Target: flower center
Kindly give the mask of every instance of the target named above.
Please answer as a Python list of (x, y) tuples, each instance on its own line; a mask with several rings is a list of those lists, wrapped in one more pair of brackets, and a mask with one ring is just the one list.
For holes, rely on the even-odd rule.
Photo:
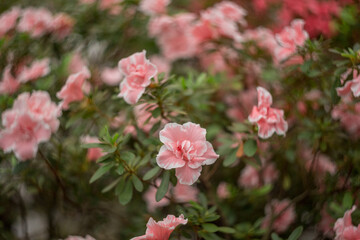
[(178, 141), (177, 144), (176, 152), (175, 153), (177, 157), (181, 158), (186, 161), (190, 161), (192, 158), (192, 154), (194, 149), (190, 141), (186, 140), (182, 141)]

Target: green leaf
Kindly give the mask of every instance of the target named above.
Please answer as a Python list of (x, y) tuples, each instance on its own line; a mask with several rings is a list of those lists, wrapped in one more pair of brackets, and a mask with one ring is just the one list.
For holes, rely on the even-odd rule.
[(276, 233), (272, 233), (271, 235), (271, 239), (274, 240), (281, 240), (283, 239), (279, 237)]
[(143, 184), (139, 178), (135, 175), (132, 175), (131, 178), (131, 180), (135, 188), (138, 192), (142, 192), (143, 190)]
[(165, 171), (165, 173), (163, 175), (162, 181), (156, 193), (156, 201), (159, 202), (166, 194), (168, 190), (170, 177), (170, 171)]
[(234, 234), (236, 232), (235, 229), (228, 227), (218, 227), (218, 231), (225, 233)]
[(213, 233), (213, 232), (217, 232), (219, 229), (219, 227), (214, 224), (210, 223), (205, 223), (203, 224), (202, 225), (202, 226), (205, 231)]
[(97, 180), (110, 170), (114, 165), (114, 163), (110, 163), (106, 165), (104, 165), (101, 167), (94, 173), (89, 182), (90, 182), (90, 184)]
[(250, 157), (254, 156), (257, 150), (257, 144), (255, 140), (249, 139), (251, 140), (247, 140), (244, 144), (244, 154), (249, 157)]
[(237, 158), (236, 154), (238, 149), (236, 148), (232, 150), (231, 153), (226, 156), (225, 157), (224, 155), (225, 159), (223, 163), (223, 166), (226, 167), (227, 167), (233, 164), (237, 159)]
[(353, 205), (353, 200), (352, 196), (350, 192), (346, 192), (344, 195), (342, 202), (342, 205), (344, 209), (350, 209)]
[(103, 144), (104, 143), (86, 143), (88, 144), (83, 144), (82, 143), (81, 148), (87, 148), (85, 149), (92, 148), (102, 148), (107, 145)]
[(134, 153), (133, 155), (133, 153), (128, 151), (125, 151), (120, 153), (120, 157), (127, 162), (130, 162), (136, 157)]
[(119, 182), (121, 178), (119, 178), (117, 179), (111, 183), (106, 187), (102, 190), (102, 193), (105, 193), (109, 191), (116, 186), (118, 182)]
[(118, 199), (119, 201), (122, 205), (127, 205), (125, 204), (129, 203), (132, 198), (133, 193), (133, 189), (131, 181), (127, 181), (122, 191), (119, 195)]
[(125, 171), (124, 167), (121, 165), (119, 165), (116, 170), (116, 172), (118, 175), (122, 175)]
[(289, 240), (297, 240), (301, 235), (303, 231), (303, 227), (301, 226), (300, 226), (296, 228), (290, 235), (288, 239)]
[(152, 116), (155, 118), (159, 117), (161, 113), (161, 109), (159, 107), (155, 109), (152, 111)]
[(149, 180), (155, 176), (160, 170), (160, 168), (159, 167), (155, 167), (153, 168), (146, 173), (143, 177), (144, 182), (145, 181)]

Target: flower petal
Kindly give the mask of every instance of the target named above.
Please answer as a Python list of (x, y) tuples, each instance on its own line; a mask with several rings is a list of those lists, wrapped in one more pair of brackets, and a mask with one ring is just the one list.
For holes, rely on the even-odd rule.
[(182, 167), (184, 166), (186, 162), (182, 159), (178, 158), (164, 145), (160, 148), (160, 150), (156, 158), (157, 163), (159, 166), (160, 167), (168, 170), (170, 169)]
[(200, 175), (202, 168), (203, 167), (199, 167), (195, 169), (190, 168), (188, 165), (185, 165), (184, 167), (176, 169), (176, 176), (181, 184), (191, 185), (196, 182)]

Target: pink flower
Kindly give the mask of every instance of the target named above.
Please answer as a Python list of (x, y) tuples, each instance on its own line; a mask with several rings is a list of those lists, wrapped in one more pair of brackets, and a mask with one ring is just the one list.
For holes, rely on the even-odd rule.
[(165, 240), (169, 239), (170, 236), (173, 231), (177, 226), (181, 224), (186, 225), (188, 221), (188, 220), (183, 218), (185, 217), (181, 214), (178, 218), (173, 215), (169, 215), (161, 221), (157, 222), (152, 218), (150, 218), (146, 226), (147, 226), (146, 234), (145, 235), (133, 238), (130, 240)]
[[(87, 152), (87, 156), (86, 156), (89, 161), (95, 161), (97, 160), (104, 155), (101, 148), (89, 148)], [(88, 136), (88, 135), (81, 138), (81, 142), (86, 144), (91, 143), (99, 143), (101, 142), (97, 139), (99, 138)]]
[(74, 19), (72, 18), (68, 15), (64, 13), (60, 13), (56, 15), (55, 15), (52, 26), (52, 29), (53, 33), (58, 40), (62, 40), (63, 39), (70, 34), (74, 25)]
[(335, 239), (336, 240), (359, 240), (360, 232), (360, 223), (357, 227), (352, 224), (351, 214), (356, 210), (356, 206), (353, 206), (351, 210), (346, 211), (343, 218), (341, 218), (337, 219), (334, 226), (334, 230), (336, 234)]
[(197, 196), (199, 192), (199, 191), (196, 187), (182, 184), (181, 183), (177, 183), (177, 184), (173, 189), (173, 194), (176, 201), (176, 202), (181, 203), (186, 203), (190, 201), (197, 201)]
[(112, 68), (107, 67), (103, 69), (101, 73), (101, 78), (103, 81), (105, 83), (110, 86), (115, 86), (119, 84), (120, 84), (121, 81), (123, 77), (121, 73), (117, 67), (113, 68)]
[(151, 79), (157, 75), (157, 67), (149, 61), (146, 57), (146, 51), (144, 50), (128, 57), (120, 60), (118, 65), (121, 73), (125, 78), (122, 82), (120, 86), (120, 92), (119, 97), (123, 97), (126, 102), (130, 104), (135, 104), (140, 98), (144, 92), (146, 87), (151, 84)]
[(333, 175), (336, 173), (337, 169), (336, 164), (331, 161), (329, 157), (325, 155), (320, 153), (316, 155), (316, 158), (314, 158), (314, 155), (309, 148), (304, 151), (302, 151), (303, 156), (306, 160), (306, 162), (305, 166), (308, 171), (312, 170), (312, 171), (316, 172), (316, 177), (323, 179), (326, 175), (326, 173), (330, 173), (328, 174)]
[[(239, 185), (243, 186), (245, 188), (249, 188), (249, 189), (261, 187), (264, 184), (270, 184), (274, 182), (278, 177), (278, 172), (275, 167), (274, 164), (268, 164), (264, 167), (263, 167), (262, 171), (258, 170), (254, 167), (250, 165), (247, 165), (242, 171), (239, 180)], [(259, 174), (262, 173), (262, 176)], [(263, 182), (263, 184), (260, 183)]]
[(214, 151), (210, 142), (206, 141), (206, 130), (200, 127), (200, 125), (189, 122), (182, 125), (175, 123), (169, 123), (165, 125), (164, 129), (160, 131), (160, 141), (165, 144), (161, 147), (156, 159), (157, 163), (160, 167), (168, 170), (176, 168), (176, 176), (181, 184), (192, 185), (199, 177), (202, 169), (202, 165), (209, 165), (214, 163), (219, 156)]
[[(157, 188), (154, 186), (150, 186), (143, 196), (147, 206), (149, 212), (155, 212), (155, 209), (161, 207), (163, 207), (169, 205), (170, 201), (169, 199), (165, 197), (161, 199), (161, 200), (157, 202), (156, 200), (156, 196)], [(161, 179), (156, 179), (155, 183), (157, 187), (159, 187), (161, 182)], [(167, 197), (169, 197), (169, 191), (171, 187), (170, 185), (169, 188), (166, 194)]]
[(158, 73), (165, 73), (164, 80), (166, 80), (171, 70), (171, 64), (168, 60), (163, 57), (159, 55), (155, 55), (155, 56), (150, 57), (151, 62), (157, 67), (158, 71)]
[(225, 199), (230, 197), (230, 194), (227, 183), (226, 182), (222, 182), (218, 185), (217, 190), (217, 196), (221, 199)]
[(79, 101), (83, 99), (84, 96), (83, 91), (83, 86), (87, 78), (90, 78), (90, 73), (88, 69), (84, 68), (83, 70), (77, 73), (70, 75), (67, 80), (65, 84), (62, 88), (57, 94), (58, 98), (63, 100), (61, 103), (61, 108), (66, 109), (64, 110), (68, 109), (70, 103), (75, 101)]
[(97, 240), (89, 235), (85, 235), (87, 236), (85, 238), (78, 236), (69, 236), (64, 240)]
[(85, 62), (80, 53), (81, 52), (75, 52), (72, 56), (68, 66), (68, 69), (69, 73), (77, 73), (83, 70), (86, 66)]
[(136, 120), (136, 122), (137, 126), (145, 132), (150, 132), (151, 128), (159, 121), (161, 121), (161, 117), (155, 118), (152, 117), (151, 111), (155, 109), (156, 109), (157, 105), (156, 104), (152, 104), (144, 103), (142, 104), (140, 104), (134, 107), (134, 113)]
[(334, 234), (332, 226), (334, 225), (335, 219), (332, 218), (327, 212), (325, 206), (321, 211), (321, 220), (318, 224), (317, 226), (320, 231), (326, 236), (330, 238), (331, 236), (332, 238)]
[(342, 126), (348, 133), (351, 137), (356, 139), (360, 137), (360, 103), (357, 103), (353, 104), (344, 99), (344, 100), (334, 107), (331, 113), (332, 117), (335, 119), (339, 119)]
[(28, 67), (26, 66), (21, 69), (21, 71), (18, 76), (19, 81), (23, 83), (35, 80), (46, 75), (50, 72), (50, 68), (49, 64), (50, 60), (47, 58), (45, 59), (35, 61)]
[(40, 8), (36, 9), (29, 7), (31, 8), (26, 8), (23, 12), (23, 13), (17, 28), (21, 32), (25, 32), (29, 33), (32, 37), (40, 37), (47, 33), (51, 31), (53, 20), (52, 14), (46, 9), (44, 8)]
[(9, 64), (4, 70), (0, 84), (0, 94), (12, 94), (16, 92), (19, 88), (20, 87), (20, 83), (17, 79), (12, 76), (11, 71), (11, 67)]
[(271, 203), (266, 205), (265, 209), (265, 213), (266, 215), (263, 222), (261, 227), (264, 229), (270, 227), (271, 218), (276, 216), (280, 214), (274, 221), (272, 225), (272, 229), (277, 232), (281, 233), (287, 230), (290, 225), (295, 221), (296, 215), (294, 207), (291, 203), (289, 199), (285, 199), (280, 201), (276, 199), (271, 201)]
[(12, 29), (15, 28), (16, 22), (20, 14), (20, 10), (21, 11), (18, 7), (13, 7), (11, 10), (7, 11), (0, 15), (0, 38), (2, 37), (8, 32)]
[(56, 132), (58, 128), (60, 123), (58, 118), (61, 114), (59, 107), (53, 102), (51, 100), (49, 93), (44, 91), (34, 91), (31, 95), (27, 92), (20, 94), (14, 102), (13, 108), (21, 112), (29, 112), (32, 116), (32, 118), (42, 122), (50, 128), (52, 132)]
[(266, 139), (272, 136), (275, 131), (279, 135), (285, 135), (288, 128), (288, 124), (284, 119), (284, 111), (279, 109), (271, 108), (272, 102), (272, 97), (270, 93), (265, 89), (261, 87), (257, 87), (258, 97), (258, 107), (254, 106), (251, 113), (248, 118), (249, 121), (253, 123), (257, 123), (259, 129), (258, 134), (260, 138)]
[[(343, 87), (340, 87), (336, 88), (336, 90), (339, 96), (343, 96), (344, 97), (349, 95), (351, 91), (353, 93), (354, 97), (359, 97), (360, 95), (360, 75), (357, 70), (354, 70), (353, 73), (353, 79), (351, 80), (346, 81)], [(348, 70), (342, 77), (342, 82), (344, 82), (347, 77), (347, 76), (351, 71)]]
[(245, 17), (247, 15), (247, 11), (235, 3), (230, 1), (223, 1), (213, 6), (217, 9), (220, 10), (225, 17), (235, 22), (237, 22), (244, 26), (248, 25), (247, 24)]
[(159, 14), (163, 14), (166, 12), (166, 8), (170, 3), (171, 0), (142, 0), (140, 3), (140, 10), (144, 13), (150, 16)]
[(278, 44), (277, 43), (274, 35), (271, 30), (261, 27), (257, 27), (259, 28), (245, 30), (243, 37), (244, 42), (245, 41), (255, 41), (259, 47), (266, 49), (269, 53), (273, 55), (274, 54), (274, 50)]
[(121, 11), (122, 7), (121, 9), (120, 2), (121, 4), (122, 0), (100, 0), (100, 3), (99, 8), (102, 10), (109, 10), (109, 13), (112, 15), (118, 15)]

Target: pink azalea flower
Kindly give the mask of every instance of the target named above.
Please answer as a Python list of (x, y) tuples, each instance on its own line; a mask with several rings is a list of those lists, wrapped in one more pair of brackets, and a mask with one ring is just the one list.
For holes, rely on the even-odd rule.
[(230, 1), (222, 1), (213, 7), (221, 11), (224, 16), (231, 20), (235, 22), (237, 22), (244, 26), (248, 25), (247, 24), (245, 17), (247, 15), (247, 11), (235, 3)]
[(151, 128), (159, 121), (161, 120), (161, 117), (155, 118), (152, 117), (151, 111), (155, 109), (157, 106), (156, 104), (152, 104), (144, 103), (134, 107), (134, 114), (136, 118), (136, 122), (137, 126), (145, 132), (150, 132)]
[(278, 44), (272, 31), (266, 28), (261, 27), (257, 27), (259, 28), (245, 30), (245, 31), (243, 35), (243, 40), (246, 41), (255, 41), (260, 48), (266, 49), (269, 53), (273, 55), (274, 54), (274, 50)]
[(171, 69), (171, 64), (168, 60), (163, 57), (159, 55), (155, 55), (155, 56), (150, 57), (151, 62), (157, 67), (158, 71), (158, 73), (164, 73), (165, 75), (164, 80), (166, 80), (170, 73)]
[(85, 238), (78, 236), (69, 236), (64, 240), (97, 240), (89, 235), (85, 235), (87, 236)]
[(118, 15), (121, 11), (122, 7), (121, 9), (120, 3), (123, 1), (121, 0), (100, 0), (100, 3), (99, 8), (102, 10), (108, 10), (111, 15)]
[(19, 16), (21, 11), (20, 8), (16, 7), (13, 7), (11, 10), (7, 11), (0, 15), (0, 38), (2, 37), (8, 32), (14, 28), (15, 28), (17, 20)]
[(278, 177), (279, 174), (277, 170), (274, 165), (275, 164), (267, 164), (263, 169), (261, 172), (263, 176), (260, 176), (260, 170), (258, 170), (254, 167), (250, 165), (247, 165), (242, 171), (239, 180), (239, 185), (249, 189), (257, 188), (262, 186), (261, 181), (261, 177), (264, 184), (270, 184), (274, 182)]
[(24, 83), (29, 81), (33, 81), (48, 74), (50, 72), (50, 68), (49, 64), (50, 60), (47, 58), (45, 59), (35, 61), (28, 67), (26, 66), (22, 68), (18, 76), (19, 81)]
[(7, 66), (4, 70), (0, 84), (0, 94), (12, 94), (16, 92), (19, 88), (20, 87), (20, 83), (17, 79), (12, 76), (11, 71), (11, 66)]
[(88, 69), (84, 68), (83, 70), (77, 73), (70, 75), (67, 80), (65, 84), (62, 88), (57, 94), (58, 98), (63, 100), (61, 103), (61, 108), (66, 109), (64, 110), (68, 109), (70, 103), (73, 102), (82, 100), (84, 96), (83, 90), (83, 86), (87, 78), (90, 78), (90, 73)]
[(258, 97), (258, 106), (254, 106), (251, 113), (248, 118), (249, 121), (253, 123), (257, 123), (259, 129), (258, 134), (260, 138), (266, 139), (272, 136), (275, 131), (279, 135), (285, 135), (288, 128), (288, 125), (284, 118), (284, 111), (279, 109), (271, 108), (272, 102), (272, 97), (270, 93), (265, 89), (261, 87), (257, 87)]
[(165, 125), (164, 129), (160, 131), (160, 141), (165, 144), (161, 147), (156, 159), (157, 163), (160, 167), (168, 170), (176, 168), (176, 176), (181, 184), (192, 185), (199, 177), (202, 169), (202, 165), (209, 165), (214, 163), (219, 156), (214, 151), (210, 142), (206, 141), (206, 130), (200, 127), (200, 125), (189, 122), (182, 125), (175, 123), (169, 123)]
[(60, 13), (56, 15), (55, 15), (52, 26), (52, 30), (54, 35), (58, 40), (62, 40), (63, 39), (70, 34), (74, 25), (74, 19), (72, 18), (68, 15), (64, 13)]
[[(165, 197), (161, 199), (161, 200), (157, 202), (156, 200), (156, 196), (157, 188), (154, 186), (150, 186), (143, 196), (147, 206), (149, 212), (155, 212), (155, 209), (169, 205), (170, 201), (169, 199)], [(155, 183), (157, 187), (159, 187), (161, 182), (161, 179), (156, 179)], [(170, 185), (169, 188), (166, 194), (167, 197), (169, 197), (169, 191), (171, 187)]]
[(122, 74), (121, 73), (117, 67), (113, 68), (106, 67), (102, 70), (101, 74), (101, 78), (105, 84), (109, 85), (110, 86), (115, 86), (119, 84), (123, 78)]
[(190, 201), (197, 201), (197, 196), (199, 192), (199, 191), (196, 187), (182, 184), (181, 183), (177, 183), (177, 184), (173, 189), (173, 194), (176, 202), (181, 203), (186, 203)]
[[(360, 95), (360, 75), (357, 70), (354, 70), (353, 73), (353, 79), (345, 82), (344, 86), (336, 88), (338, 95), (344, 97), (349, 95), (351, 91), (353, 93), (354, 97), (359, 97)], [(349, 75), (349, 69), (342, 77), (342, 82), (344, 82), (347, 77), (348, 73)], [(351, 70), (350, 71), (351, 73)]]
[(356, 139), (360, 137), (360, 103), (357, 103), (353, 104), (349, 102), (347, 101), (349, 100), (344, 101), (344, 100), (334, 107), (331, 113), (332, 117), (335, 119), (339, 119), (342, 127), (346, 130), (351, 137)]
[(32, 118), (42, 122), (50, 128), (52, 132), (56, 132), (60, 124), (58, 118), (61, 114), (59, 107), (53, 102), (51, 100), (49, 93), (44, 91), (34, 91), (31, 95), (27, 92), (20, 94), (14, 102), (13, 108), (21, 112), (29, 112), (32, 116)]
[(40, 37), (47, 33), (51, 31), (52, 24), (53, 22), (53, 18), (51, 12), (44, 8), (40, 8), (36, 9), (31, 7), (24, 10), (23, 11), (22, 16), (19, 23), (17, 28), (21, 32), (25, 32), (29, 33), (32, 37)]
[(77, 73), (83, 70), (86, 66), (85, 62), (80, 53), (81, 52), (75, 52), (72, 56), (68, 66), (68, 69), (69, 73)]
[(323, 154), (317, 154), (316, 158), (314, 160), (314, 155), (309, 148), (304, 151), (302, 151), (303, 156), (306, 160), (306, 162), (305, 166), (308, 171), (312, 170), (312, 171), (316, 172), (316, 177), (322, 179), (325, 177), (326, 173), (330, 173), (328, 174), (333, 175), (336, 173), (337, 169), (336, 164), (331, 161), (329, 157)]
[(317, 226), (320, 231), (326, 236), (330, 238), (331, 236), (332, 238), (334, 234), (333, 227), (335, 221), (327, 212), (325, 206), (321, 211), (321, 221), (319, 222)]
[(146, 51), (144, 50), (128, 57), (120, 60), (118, 65), (121, 73), (125, 78), (122, 82), (120, 86), (120, 92), (119, 97), (123, 97), (126, 102), (130, 104), (135, 104), (140, 98), (144, 92), (146, 87), (150, 85), (151, 79), (157, 75), (157, 67), (149, 61), (146, 57)]
[(228, 186), (226, 182), (222, 182), (218, 185), (217, 190), (217, 196), (221, 199), (225, 199), (230, 197), (230, 193), (228, 189)]
[[(90, 161), (96, 161), (101, 157), (104, 155), (101, 148), (90, 148), (87, 150), (87, 154), (86, 158)], [(91, 143), (100, 143), (100, 142), (97, 137), (92, 137), (88, 135), (81, 138), (81, 142), (86, 144)]]
[(144, 13), (150, 16), (155, 15), (162, 14), (166, 13), (166, 7), (170, 4), (171, 0), (142, 0), (140, 3), (140, 10)]
[(270, 227), (271, 218), (280, 214), (274, 221), (272, 225), (272, 229), (277, 232), (281, 233), (287, 230), (290, 225), (295, 221), (296, 217), (294, 206), (292, 205), (288, 207), (291, 203), (289, 199), (285, 199), (280, 201), (276, 199), (271, 201), (271, 203), (266, 205), (265, 209), (265, 213), (266, 215), (264, 219), (261, 227), (264, 229)]
[(334, 230), (336, 234), (335, 239), (336, 240), (359, 240), (360, 232), (360, 223), (357, 227), (352, 224), (351, 214), (356, 210), (356, 206), (353, 206), (351, 210), (346, 211), (343, 218), (341, 218), (337, 219), (334, 226)]
[(181, 214), (178, 218), (173, 215), (169, 215), (161, 221), (157, 222), (152, 218), (150, 218), (146, 226), (147, 226), (146, 234), (145, 235), (133, 238), (130, 240), (165, 240), (169, 239), (171, 234), (176, 227), (181, 224), (186, 225), (188, 221), (188, 220), (183, 218), (185, 217)]

